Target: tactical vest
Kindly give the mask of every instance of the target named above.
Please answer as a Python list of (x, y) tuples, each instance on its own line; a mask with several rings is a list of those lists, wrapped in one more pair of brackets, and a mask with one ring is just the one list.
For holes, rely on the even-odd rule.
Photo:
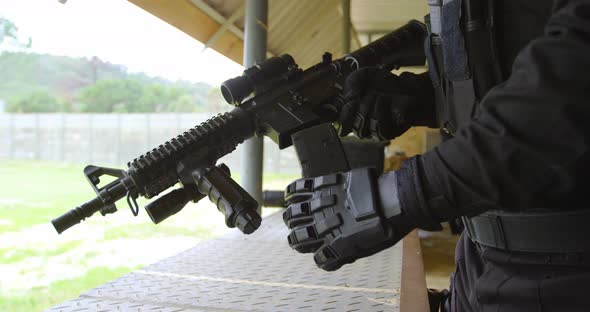
[(511, 72), (512, 63), (520, 50), (529, 42), (543, 33), (543, 29), (551, 13), (552, 1), (548, 0), (429, 0), (430, 13), (426, 18), (429, 34), (425, 43), (430, 72), (435, 89), (436, 105), (439, 126), (444, 134), (452, 135), (463, 125), (477, 117), (480, 101), (491, 88), (507, 79)]

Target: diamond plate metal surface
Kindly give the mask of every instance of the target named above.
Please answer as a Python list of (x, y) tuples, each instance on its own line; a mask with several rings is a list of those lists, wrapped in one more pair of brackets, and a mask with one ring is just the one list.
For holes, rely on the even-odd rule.
[(260, 229), (252, 235), (247, 236), (235, 231), (214, 240), (200, 244), (193, 248), (129, 274), (84, 293), (77, 299), (65, 302), (47, 311), (246, 311), (399, 311), (399, 293), (401, 281), (402, 248), (401, 243), (378, 254), (345, 266), (336, 272), (324, 272), (316, 267), (310, 254), (300, 254), (289, 248), (286, 239), (288, 232), (281, 219), (281, 212), (264, 219)]

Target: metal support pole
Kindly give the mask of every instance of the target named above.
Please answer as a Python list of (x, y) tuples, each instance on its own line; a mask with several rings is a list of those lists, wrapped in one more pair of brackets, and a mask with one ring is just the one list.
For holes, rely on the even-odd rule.
[[(244, 67), (248, 68), (264, 60), (266, 55), (267, 37), (267, 30), (268, 0), (246, 0), (245, 27), (244, 50)], [(241, 162), (241, 183), (245, 190), (249, 193), (260, 203), (262, 203), (262, 182), (263, 160), (263, 142), (262, 138), (254, 138), (247, 141), (242, 145)]]
[(94, 143), (93, 130), (94, 132), (93, 125), (93, 114), (88, 114), (88, 163), (93, 163)]
[(151, 117), (150, 113), (146, 113), (146, 122), (145, 127), (146, 139), (146, 150), (150, 150), (151, 148)]
[(119, 113), (116, 116), (116, 126), (117, 146), (117, 154), (116, 163), (119, 167), (120, 166), (124, 164), (124, 161), (122, 155), (122, 115), (123, 114)]
[(40, 119), (40, 114), (38, 113), (36, 114), (35, 115), (35, 151), (34, 156), (35, 154), (35, 159), (38, 160), (42, 157), (40, 157), (41, 151), (41, 138)]
[(16, 141), (15, 120), (15, 115), (16, 114), (13, 113), (9, 114), (9, 159), (15, 159)]
[(64, 113), (60, 114), (60, 120), (61, 124), (60, 127), (58, 141), (59, 139), (59, 160), (63, 162), (65, 162), (66, 147), (66, 115), (67, 114)]
[(350, 23), (351, 25), (350, 10), (350, 0), (342, 0), (342, 10), (343, 14), (342, 19), (342, 41), (343, 53), (345, 54), (350, 52), (350, 34), (351, 30)]

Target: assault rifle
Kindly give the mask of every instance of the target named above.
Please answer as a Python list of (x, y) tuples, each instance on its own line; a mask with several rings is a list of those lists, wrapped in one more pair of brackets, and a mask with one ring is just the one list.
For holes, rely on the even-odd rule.
[[(136, 200), (139, 195), (149, 199), (180, 183), (181, 186), (150, 202), (145, 208), (152, 221), (156, 224), (181, 210), (190, 201), (196, 202), (207, 196), (225, 216), (226, 226), (239, 228), (245, 235), (254, 232), (261, 223), (257, 202), (231, 178), (229, 168), (222, 164), (215, 166), (218, 159), (234, 150), (238, 144), (254, 136), (268, 135), (282, 149), (294, 144), (301, 162), (304, 176), (314, 176), (344, 170), (348, 167), (346, 160), (342, 160), (342, 149), (337, 133), (330, 124), (336, 120), (343, 103), (341, 92), (345, 80), (349, 74), (360, 67), (377, 66), (390, 70), (403, 66), (424, 65), (423, 41), (426, 33), (424, 25), (415, 20), (370, 44), (336, 60), (328, 53), (324, 54), (321, 62), (304, 71), (300, 69), (291, 56), (286, 54), (278, 57), (273, 57), (244, 71), (243, 75), (226, 81), (221, 86), (222, 94), (226, 101), (236, 107), (232, 111), (215, 116), (129, 162), (127, 170), (107, 168), (89, 165), (84, 170), (84, 174), (98, 196), (51, 221), (58, 234), (98, 212), (104, 215), (118, 211), (115, 202), (125, 197), (133, 214), (140, 212)], [(116, 177), (114, 181), (102, 187), (97, 186), (104, 175)]]

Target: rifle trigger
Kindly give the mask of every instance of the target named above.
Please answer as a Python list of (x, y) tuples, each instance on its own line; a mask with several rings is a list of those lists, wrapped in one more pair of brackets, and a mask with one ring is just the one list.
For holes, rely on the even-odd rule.
[(136, 201), (137, 196), (132, 196), (130, 192), (128, 191), (126, 195), (126, 199), (128, 204), (131, 211), (134, 216), (138, 216), (139, 211), (139, 207)]

